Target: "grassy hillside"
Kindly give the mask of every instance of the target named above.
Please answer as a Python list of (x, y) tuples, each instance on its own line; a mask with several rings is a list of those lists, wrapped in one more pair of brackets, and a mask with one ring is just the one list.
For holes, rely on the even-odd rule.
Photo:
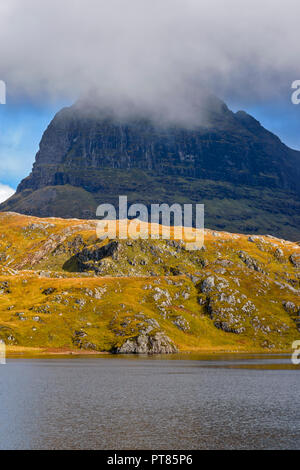
[(96, 234), (96, 222), (91, 220), (41, 219), (10, 213), (0, 213), (1, 230), (0, 239), (0, 336), (10, 347), (43, 348), (50, 351), (61, 350), (73, 350), (134, 352), (172, 352), (177, 349), (183, 351), (260, 351), (290, 350), (292, 342), (300, 336), (298, 329), (299, 313), (300, 248), (297, 244), (267, 236), (251, 236), (205, 230), (205, 246), (200, 250), (186, 251), (185, 243), (172, 240), (98, 240)]

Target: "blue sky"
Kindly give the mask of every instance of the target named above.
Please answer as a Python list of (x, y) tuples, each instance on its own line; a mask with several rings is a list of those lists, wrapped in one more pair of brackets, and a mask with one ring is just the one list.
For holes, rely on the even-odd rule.
[(26, 176), (30, 173), (42, 134), (57, 111), (67, 103), (35, 104), (28, 102), (19, 102), (11, 103), (8, 96), (7, 105), (0, 105), (0, 182), (9, 186), (15, 189), (22, 178)]
[(278, 136), (285, 144), (294, 149), (300, 150), (300, 105), (296, 105), (291, 102), (292, 91), (287, 87), (283, 96), (279, 98), (268, 101), (259, 101), (259, 100), (245, 104), (233, 101), (231, 101), (229, 97), (226, 101), (228, 105), (233, 111), (244, 110), (260, 121), (263, 126)]

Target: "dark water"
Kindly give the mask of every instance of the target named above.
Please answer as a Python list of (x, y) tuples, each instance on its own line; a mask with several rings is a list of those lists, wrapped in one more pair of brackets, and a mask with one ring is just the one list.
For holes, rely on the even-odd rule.
[(10, 359), (6, 366), (0, 366), (0, 449), (240, 449), (300, 449), (300, 410), (299, 401), (300, 369), (290, 364), (290, 358), (249, 356), (242, 359), (238, 356), (193, 356), (188, 360), (176, 357), (171, 359), (123, 358), (22, 359)]

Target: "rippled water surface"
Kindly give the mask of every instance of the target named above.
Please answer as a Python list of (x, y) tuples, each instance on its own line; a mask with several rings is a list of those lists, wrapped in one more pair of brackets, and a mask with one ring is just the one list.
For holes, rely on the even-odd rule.
[(176, 356), (167, 358), (120, 358), (116, 357), (88, 358), (73, 358), (9, 359), (6, 365), (0, 365), (0, 449), (221, 449), (300, 449), (300, 408), (299, 404), (300, 368), (292, 365), (288, 356), (191, 355), (187, 356)]

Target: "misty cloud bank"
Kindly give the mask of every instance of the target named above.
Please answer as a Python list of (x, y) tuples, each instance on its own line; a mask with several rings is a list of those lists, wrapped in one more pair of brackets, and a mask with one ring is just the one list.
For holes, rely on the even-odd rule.
[(15, 193), (15, 190), (11, 188), (7, 185), (0, 183), (0, 203), (4, 202), (6, 200), (10, 197)]
[(11, 95), (39, 100), (74, 99), (93, 90), (103, 104), (116, 108), (127, 106), (149, 109), (164, 108), (171, 117), (179, 112), (189, 113), (191, 109), (184, 110), (184, 103), (192, 103), (201, 98), (202, 90), (209, 89), (221, 98), (236, 97), (246, 103), (255, 100), (267, 100), (279, 95), (296, 79), (300, 78), (298, 46), (300, 42), (300, 30), (299, 26), (300, 4), (298, 0), (244, 0), (209, 0), (42, 0), (2, 0), (0, 6), (0, 79), (6, 80), (8, 91)]

